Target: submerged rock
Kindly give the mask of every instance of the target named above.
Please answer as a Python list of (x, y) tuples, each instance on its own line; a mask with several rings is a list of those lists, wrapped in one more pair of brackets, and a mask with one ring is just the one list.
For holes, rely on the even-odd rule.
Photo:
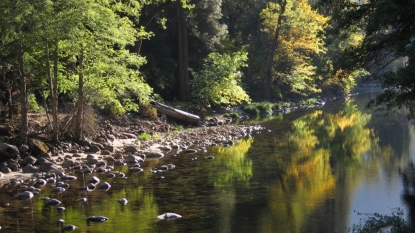
[(174, 213), (165, 213), (156, 217), (157, 220), (170, 220), (175, 219), (182, 218), (182, 216), (178, 214)]
[(89, 222), (104, 222), (108, 220), (109, 218), (102, 216), (91, 216), (86, 219), (88, 223)]
[(129, 202), (128, 201), (126, 198), (122, 198), (118, 200), (119, 203), (123, 205), (125, 205)]
[(62, 228), (63, 231), (72, 231), (76, 229), (77, 227), (74, 225), (69, 225), (71, 224), (67, 225), (66, 225), (63, 227)]
[(57, 206), (61, 204), (61, 202), (59, 200), (55, 199), (50, 199), (46, 201), (45, 205), (48, 206)]
[(33, 198), (34, 194), (32, 192), (28, 191), (25, 191), (19, 194), (19, 199), (25, 200), (29, 200)]

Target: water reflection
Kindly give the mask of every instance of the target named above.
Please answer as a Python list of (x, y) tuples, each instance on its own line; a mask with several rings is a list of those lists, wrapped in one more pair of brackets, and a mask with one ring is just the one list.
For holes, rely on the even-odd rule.
[[(70, 183), (70, 188), (62, 194), (53, 194), (51, 184), (43, 187), (40, 195), (29, 201), (17, 200), (16, 196), (20, 191), (17, 186), (0, 190), (0, 224), (6, 232), (60, 232), (56, 221), (61, 218), (68, 224), (76, 225), (80, 232), (287, 232), (344, 232), (345, 228), (358, 220), (353, 211), (388, 214), (391, 208), (402, 206), (400, 198), (402, 181), (406, 184), (403, 198), (410, 204), (415, 192), (415, 181), (411, 180), (414, 171), (405, 169), (412, 159), (415, 136), (401, 114), (383, 118), (363, 110), (357, 102), (340, 103), (317, 110), (300, 111), (259, 120), (266, 130), (254, 133), (251, 138), (242, 139), (231, 147), (217, 147), (205, 148), (194, 154), (180, 154), (146, 162), (142, 166), (146, 172), (142, 173), (129, 172), (128, 167), (116, 167), (128, 175), (127, 179), (107, 178), (105, 174), (93, 174), (112, 185), (109, 191), (80, 192), (78, 188), (85, 186), (90, 177), (75, 172), (79, 179)], [(43, 195), (61, 200), (66, 210), (60, 213), (55, 207), (45, 207), (42, 199)], [(156, 221), (155, 216), (167, 212), (179, 213), (184, 218), (170, 221)], [(177, 168), (153, 175), (149, 170), (171, 162)], [(101, 215), (109, 218), (108, 222), (87, 224), (85, 220), (90, 215)], [(123, 197), (129, 201), (127, 205), (121, 205), (116, 201)], [(89, 200), (84, 203), (77, 200), (84, 197)], [(214, 156), (214, 160), (205, 160), (206, 156)], [(402, 176), (397, 176), (400, 169)]]

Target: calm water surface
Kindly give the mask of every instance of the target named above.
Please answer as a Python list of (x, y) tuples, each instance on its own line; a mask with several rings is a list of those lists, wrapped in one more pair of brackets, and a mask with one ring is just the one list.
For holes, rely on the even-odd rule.
[[(359, 95), (346, 103), (338, 102), (328, 103), (324, 108), (296, 111), (289, 114), (260, 119), (250, 123), (261, 124), (265, 129), (255, 133), (249, 138), (242, 139), (232, 147), (212, 147), (195, 154), (170, 155), (160, 160), (148, 160), (142, 164), (146, 173), (129, 173), (127, 167), (115, 168), (128, 174), (128, 179), (106, 178), (106, 174), (92, 174), (113, 185), (109, 191), (80, 192), (77, 188), (85, 186), (90, 177), (75, 173), (80, 178), (76, 181), (70, 181), (70, 188), (62, 194), (52, 194), (52, 185), (43, 186), (41, 193), (30, 201), (18, 200), (16, 196), (20, 193), (17, 186), (0, 189), (0, 220), (1, 232), (61, 232), (56, 220), (64, 219), (66, 224), (77, 225), (76, 232), (239, 232), (259, 232), (263, 233), (288, 232), (345, 232), (347, 227), (357, 223), (361, 217), (356, 212), (389, 214), (397, 207), (408, 209), (403, 197), (404, 189), (402, 173), (414, 159), (415, 135), (411, 126), (407, 123), (403, 114), (382, 117), (364, 110), (364, 104), (371, 95)], [(60, 199), (66, 210), (59, 213), (55, 207), (45, 207), (41, 198), (46, 196)], [(182, 215), (182, 219), (156, 222), (155, 217), (166, 212), (172, 212)], [(160, 174), (153, 174), (148, 170), (170, 163), (175, 164), (176, 168)], [(87, 224), (85, 218), (92, 215), (109, 217), (108, 222)], [(121, 198), (128, 198), (128, 205), (122, 206), (116, 201)], [(210, 155), (215, 156), (214, 160), (208, 161), (203, 158)], [(77, 200), (87, 196), (86, 204)]]

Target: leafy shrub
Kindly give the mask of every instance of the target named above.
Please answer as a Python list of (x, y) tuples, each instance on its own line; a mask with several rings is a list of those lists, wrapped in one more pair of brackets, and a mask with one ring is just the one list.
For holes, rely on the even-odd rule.
[(238, 112), (232, 112), (230, 113), (225, 113), (224, 116), (226, 117), (230, 117), (236, 119), (238, 119), (240, 116)]
[(259, 102), (255, 103), (252, 104), (248, 105), (247, 105), (243, 107), (243, 111), (244, 111), (251, 115), (259, 115), (261, 111), (265, 111), (267, 112), (271, 111), (274, 105), (272, 103), (268, 102)]
[(251, 115), (258, 116), (260, 112), (258, 108), (255, 107), (257, 106), (251, 105), (247, 105), (243, 107), (243, 111), (244, 111), (249, 114)]
[(246, 102), (250, 103), (250, 98), (246, 92), (243, 89), (241, 85), (241, 78), (243, 74), (240, 69), (245, 66), (248, 58), (248, 53), (244, 51), (240, 51), (230, 54), (210, 53), (204, 61), (203, 68), (201, 71), (197, 72), (191, 71), (194, 78), (191, 83), (192, 87), (192, 97), (204, 104), (209, 106), (234, 105)]

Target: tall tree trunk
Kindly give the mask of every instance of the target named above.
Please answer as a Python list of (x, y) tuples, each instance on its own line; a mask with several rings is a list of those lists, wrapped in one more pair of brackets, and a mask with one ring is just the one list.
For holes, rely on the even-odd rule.
[[(45, 45), (46, 64), (46, 71), (48, 83), (49, 93), (49, 97), (51, 97), (53, 91), (52, 84), (51, 68), (50, 61), (49, 40), (46, 40)], [(50, 119), (47, 102), (47, 95), (46, 97), (44, 93), (43, 95), (43, 100), (44, 106), (46, 113), (47, 118), (49, 123), (50, 128), (53, 132), (53, 123)], [(53, 135), (52, 136), (53, 138)]]
[(57, 117), (58, 111), (57, 112), (58, 106), (58, 90), (57, 92), (58, 84), (58, 69), (59, 55), (58, 48), (59, 50), (58, 43), (59, 42), (56, 42), (54, 50), (54, 64), (53, 81), (51, 95), (51, 99), (52, 103), (51, 103), (53, 122), (53, 131), (52, 140), (56, 142), (60, 141), (59, 140), (59, 128), (58, 115)]
[(179, 1), (177, 5), (178, 7), (178, 19), (179, 17), (178, 24), (178, 55), (179, 77), (179, 99), (183, 101), (189, 101), (190, 99), (189, 79), (188, 62), (188, 44), (187, 29), (186, 20), (183, 15), (181, 6)]
[(11, 84), (6, 84), (5, 88), (4, 89), (5, 92), (4, 97), (4, 105), (5, 107), (8, 106), (8, 117), (9, 119), (13, 119), (13, 109), (12, 104), (13, 88)]
[(284, 12), (285, 14), (285, 9), (287, 2), (287, 0), (282, 0), (279, 2), (281, 9), (278, 18), (277, 25), (274, 37), (272, 41), (271, 46), (269, 53), (267, 64), (266, 77), (264, 89), (264, 100), (269, 101), (271, 96), (270, 95), (272, 76), (273, 72), (272, 71), (275, 53), (275, 51), (277, 48), (280, 31), (281, 26), (283, 17)]
[(83, 106), (84, 94), (83, 87), (84, 89), (84, 76), (83, 72), (84, 54), (83, 48), (82, 48), (79, 60), (79, 68), (80, 66), (78, 89), (78, 100), (76, 105), (77, 107), (77, 113), (75, 123), (75, 139), (79, 140), (83, 138), (83, 120), (84, 110)]
[(19, 72), (20, 90), (21, 98), (20, 96), (21, 112), (21, 121), (19, 134), (20, 140), (20, 142), (25, 143), (27, 143), (28, 131), (28, 109), (27, 88), (27, 84), (26, 75), (24, 69), (24, 57), (23, 44), (20, 42), (18, 46), (18, 56)]

